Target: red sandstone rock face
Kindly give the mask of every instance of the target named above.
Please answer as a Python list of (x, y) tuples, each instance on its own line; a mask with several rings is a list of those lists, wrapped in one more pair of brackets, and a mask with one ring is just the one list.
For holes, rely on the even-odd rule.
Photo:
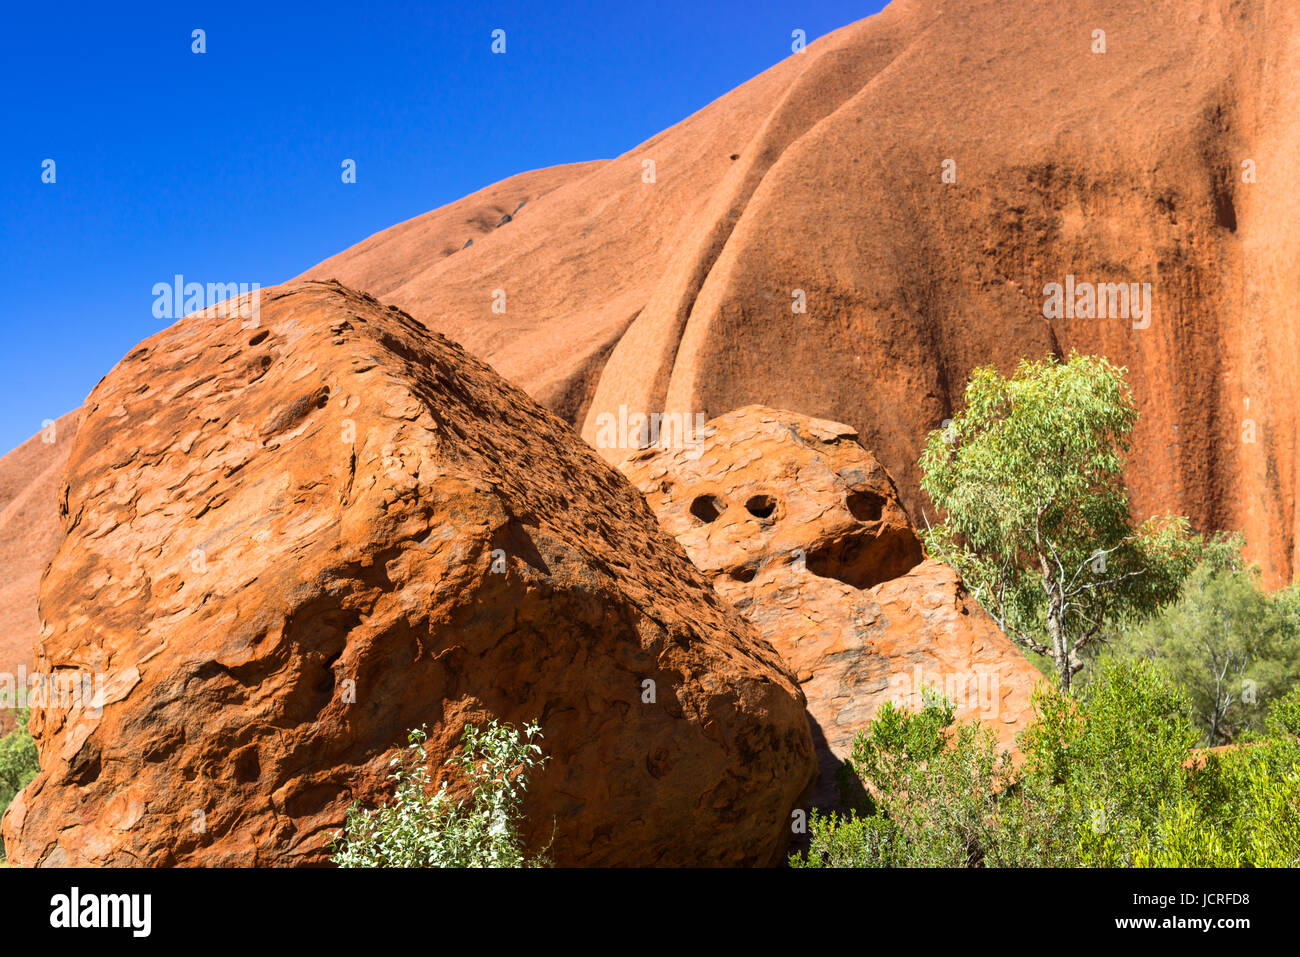
[(621, 468), (644, 493), (664, 527), (678, 539), (695, 565), (711, 576), (719, 593), (752, 621), (792, 667), (806, 695), (821, 769), (811, 804), (825, 808), (838, 802), (833, 773), (851, 750), (853, 738), (886, 700), (918, 708), (922, 686), (931, 685), (956, 703), (960, 720), (980, 719), (993, 728), (1006, 749), (1031, 714), (1030, 691), (1041, 676), (967, 593), (952, 568), (925, 558), (888, 474), (845, 425), (751, 405), (708, 422), (692, 442), (634, 452)]
[[(309, 272), (377, 293), (457, 340), (595, 440), (601, 415), (665, 410), (715, 416), (753, 402), (852, 424), (896, 479), (913, 521), (920, 519), (918, 456), (926, 433), (952, 414), (972, 367), (990, 362), (1009, 373), (1019, 358), (1080, 349), (1127, 365), (1141, 413), (1130, 470), (1136, 510), (1187, 513), (1199, 528), (1240, 528), (1273, 583), (1291, 579), (1300, 564), (1296, 458), (1300, 380), (1295, 302), (1300, 299), (1300, 196), (1294, 187), (1300, 142), (1300, 5), (1272, 0), (1207, 0), (1190, 11), (1185, 0), (1062, 0), (1048, 4), (997, 0), (894, 0), (883, 13), (833, 32), (618, 159), (578, 172), (464, 251), (412, 263), (399, 283), (388, 264), (363, 254), (379, 236)], [(1145, 329), (1125, 319), (1044, 318), (1044, 287), (1072, 275), (1084, 282), (1151, 283), (1155, 306)], [(465, 215), (482, 201), (475, 196), (446, 208), (447, 218)], [(496, 289), (507, 293), (505, 314), (491, 311)], [(1106, 53), (1093, 53), (1095, 30), (1105, 31)], [(601, 449), (615, 463), (626, 448)], [(792, 312), (799, 289), (807, 312)]]
[[(34, 662), (34, 648), (40, 628), (37, 601), (38, 586), (43, 573), (58, 546), (62, 533), (57, 521), (57, 495), (77, 427), (79, 411), (66, 414), (0, 460), (0, 672), (17, 677), (19, 668), (30, 669)], [(0, 711), (0, 734), (12, 729), (12, 714), (7, 708)]]
[[(1241, 529), (1272, 584), (1292, 579), (1300, 565), (1300, 473), (1296, 462), (1300, 377), (1295, 301), (1300, 300), (1300, 195), (1293, 187), (1300, 148), (1300, 6), (1268, 0), (1208, 0), (1190, 14), (1184, 0), (1066, 0), (1044, 4), (989, 0), (894, 0), (883, 13), (832, 33), (617, 159), (524, 173), (371, 237), (303, 274), (367, 290), (456, 340), (596, 442), (603, 417), (665, 409), (708, 417), (754, 402), (852, 424), (889, 470), (914, 521), (924, 505), (916, 463), (927, 432), (952, 415), (972, 367), (989, 362), (1010, 373), (1018, 359), (1077, 349), (1106, 355), (1127, 366), (1141, 413), (1129, 473), (1137, 513), (1186, 513), (1200, 529)], [(1087, 282), (1152, 282), (1155, 306), (1147, 329), (1119, 319), (1045, 319), (1043, 288), (1072, 276)], [(0, 527), (0, 543), (33, 557), (25, 579), (35, 581), (45, 557), (23, 527)], [(10, 618), (35, 622), (30, 586), (0, 593)], [(33, 540), (56, 535), (53, 512), (31, 523)], [(1095, 29), (1107, 33), (1106, 53), (1092, 53)], [(617, 443), (600, 452), (617, 463), (628, 449)], [(801, 289), (807, 312), (791, 311)]]
[[(36, 713), (41, 774), (13, 803), (3, 823), (7, 851), (18, 865), (280, 865), (320, 863), (350, 801), (382, 799), (389, 759), (409, 728), (428, 724), (433, 761), (440, 765), (466, 721), (541, 719), (550, 762), (536, 778), (527, 808), (534, 847), (550, 839), (557, 864), (766, 864), (783, 844), (791, 809), (812, 779), (815, 765), (802, 694), (777, 654), (715, 594), (622, 476), (591, 453), (572, 431), (484, 365), (406, 316), (334, 283), (266, 291), (258, 328), (242, 328), (239, 319), (193, 316), (141, 344), (87, 398), (61, 497), (65, 537), (42, 585), (41, 669), (98, 675), (95, 700)], [(643, 703), (646, 680), (656, 682), (656, 702)]]

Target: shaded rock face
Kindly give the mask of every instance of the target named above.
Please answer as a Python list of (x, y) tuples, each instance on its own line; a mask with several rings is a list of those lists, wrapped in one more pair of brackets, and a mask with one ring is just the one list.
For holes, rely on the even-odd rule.
[(257, 328), (244, 328), (239, 319), (191, 316), (133, 350), (88, 397), (62, 491), (63, 541), (43, 582), (40, 668), (93, 675), (94, 697), (34, 714), (42, 771), (3, 818), (6, 847), (19, 865), (294, 865), (323, 863), (349, 802), (382, 800), (391, 757), (409, 728), (428, 725), (431, 758), (440, 769), (465, 722), (541, 720), (550, 762), (535, 778), (527, 808), (532, 847), (546, 845), (558, 864), (766, 864), (782, 847), (793, 807), (815, 772), (803, 695), (778, 655), (709, 587), (624, 478), (592, 453), (570, 429), (484, 365), (406, 315), (333, 283), (266, 290)]
[[(917, 462), (926, 433), (953, 415), (972, 367), (992, 363), (1008, 374), (1020, 358), (1078, 351), (1103, 354), (1128, 368), (1140, 416), (1129, 469), (1136, 513), (1186, 513), (1199, 528), (1239, 528), (1273, 584), (1290, 580), (1300, 565), (1300, 474), (1296, 460), (1300, 380), (1296, 301), (1300, 299), (1300, 193), (1294, 187), (1300, 127), (1300, 4), (1278, 0), (1205, 0), (1189, 12), (1186, 0), (1067, 0), (1029, 4), (995, 0), (894, 0), (882, 13), (829, 34), (624, 155), (600, 165), (555, 170), (557, 186), (451, 257), (413, 259), (400, 280), (370, 254), (377, 236), (308, 273), (375, 292), (456, 340), (597, 441), (602, 419), (621, 410), (716, 415), (754, 402), (852, 424), (895, 479), (914, 523), (924, 505)], [(1148, 316), (1044, 315), (1047, 285), (1151, 283)], [(428, 228), (429, 241), (491, 200), (488, 190), (452, 205)], [(622, 444), (600, 449), (614, 463), (628, 454)], [(508, 294), (505, 313), (491, 310), (498, 288)], [(408, 244), (421, 225), (402, 225)], [(523, 189), (511, 179), (492, 190)]]
[(980, 719), (994, 729), (1006, 749), (1030, 714), (1030, 691), (1041, 676), (971, 597), (952, 568), (925, 557), (888, 474), (846, 425), (750, 405), (710, 421), (690, 442), (635, 452), (621, 466), (695, 564), (713, 579), (717, 591), (754, 623), (794, 670), (806, 695), (818, 751), (819, 777), (810, 802), (824, 808), (840, 802), (833, 773), (851, 750), (853, 738), (886, 700), (916, 709), (927, 685), (954, 700), (960, 720)]

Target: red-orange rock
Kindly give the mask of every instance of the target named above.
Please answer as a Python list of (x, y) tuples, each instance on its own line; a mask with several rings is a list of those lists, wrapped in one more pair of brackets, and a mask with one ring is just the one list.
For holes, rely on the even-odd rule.
[[(0, 460), (0, 673), (10, 676), (16, 689), (18, 680), (33, 667), (35, 643), (40, 629), (37, 600), (39, 581), (63, 535), (57, 520), (57, 495), (77, 427), (79, 412), (67, 413)], [(0, 708), (0, 734), (12, 729), (12, 710)]]
[(1030, 693), (1040, 675), (969, 595), (951, 567), (926, 559), (888, 473), (860, 444), (849, 426), (751, 405), (717, 418), (671, 447), (651, 447), (631, 455), (621, 466), (698, 568), (711, 576), (719, 593), (750, 619), (793, 668), (806, 694), (821, 769), (811, 803), (824, 808), (838, 803), (833, 773), (851, 750), (853, 738), (886, 700), (917, 708), (925, 685), (943, 693), (956, 703), (959, 720), (979, 719), (992, 727), (1008, 750), (1031, 712)]
[[(1054, 3), (1007, 3), (1002, 0), (895, 0), (881, 13), (833, 32), (618, 158), (524, 173), (372, 236), (303, 274), (367, 290), (454, 339), (595, 441), (602, 417), (666, 410), (709, 417), (755, 402), (852, 424), (894, 477), (914, 523), (925, 505), (917, 462), (926, 433), (953, 415), (972, 367), (989, 362), (1010, 373), (1021, 356), (1099, 352), (1128, 367), (1140, 415), (1128, 473), (1136, 514), (1185, 513), (1199, 529), (1240, 529), (1272, 585), (1292, 580), (1300, 566), (1299, 411), (1300, 194), (1293, 187), (1300, 133), (1300, 6), (1257, 0), (1207, 0), (1190, 16), (1185, 0), (1064, 0)], [(1155, 302), (1150, 321), (1044, 317), (1044, 287), (1072, 276), (1086, 282), (1151, 282)], [(35, 622), (31, 587), (0, 593), (10, 617)], [(30, 548), (25, 531), (0, 526), (0, 541), (20, 554)], [(34, 582), (46, 555), (33, 546), (26, 579)], [(35, 537), (53, 534), (52, 510), (31, 527)], [(613, 463), (627, 452), (619, 446), (600, 450)]]
[(243, 328), (238, 317), (191, 316), (137, 347), (86, 400), (61, 499), (65, 536), (41, 588), (45, 618), (37, 666), (94, 675), (96, 699), (34, 715), (42, 771), (3, 818), (6, 848), (19, 865), (278, 865), (322, 863), (349, 802), (382, 799), (389, 760), (409, 728), (428, 724), (433, 762), (440, 767), (466, 721), (541, 719), (550, 761), (535, 778), (527, 808), (532, 847), (548, 842), (557, 864), (766, 864), (785, 842), (791, 809), (813, 778), (814, 760), (802, 693), (777, 655), (713, 590), (656, 522), (640, 495), (559, 420), (456, 346), (396, 310), (333, 283), (265, 291), (258, 328)]
[[(1300, 472), (1295, 455), (1300, 422), (1300, 192), (1294, 188), (1300, 133), (1300, 5), (1269, 0), (1175, 0), (894, 0), (882, 13), (829, 34), (622, 156), (591, 168), (557, 170), (564, 183), (527, 205), (508, 223), (449, 256), (411, 259), (398, 283), (389, 264), (367, 253), (385, 233), (309, 272), (382, 295), (487, 361), (594, 441), (601, 417), (631, 411), (718, 414), (754, 402), (852, 424), (894, 477), (914, 522), (924, 506), (917, 462), (927, 432), (953, 415), (972, 367), (992, 363), (1008, 374), (1022, 356), (1099, 352), (1128, 367), (1140, 415), (1129, 472), (1136, 514), (1185, 513), (1199, 529), (1239, 528), (1273, 584), (1291, 580), (1300, 566)], [(1154, 306), (1148, 318), (1046, 318), (1044, 288), (1072, 276), (1086, 283), (1150, 283)], [(434, 232), (482, 207), (481, 193), (446, 208)], [(506, 312), (492, 311), (496, 290), (506, 293)], [(626, 449), (601, 449), (615, 463)]]

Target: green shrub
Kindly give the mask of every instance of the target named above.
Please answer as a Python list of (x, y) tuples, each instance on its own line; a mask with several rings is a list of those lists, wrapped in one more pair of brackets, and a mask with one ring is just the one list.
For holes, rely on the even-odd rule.
[(875, 815), (861, 816), (856, 810), (843, 817), (833, 814), (824, 814), (814, 808), (809, 818), (810, 846), (807, 852), (791, 855), (789, 862), (791, 867), (802, 868), (879, 867), (889, 866), (900, 857), (893, 846), (898, 835), (886, 819)]
[(1274, 702), (1265, 723), (1269, 736), (1276, 738), (1300, 738), (1300, 684)]
[(423, 728), (409, 732), (407, 752), (392, 759), (395, 793), (391, 804), (370, 810), (353, 805), (346, 816), (344, 831), (336, 836), (332, 860), (340, 867), (518, 867), (544, 864), (543, 859), (527, 857), (518, 831), (522, 820), (521, 804), (531, 771), (546, 761), (537, 742), (542, 737), (538, 724), (529, 724), (522, 731), (493, 721), (483, 731), (471, 725), (464, 728), (458, 752), (445, 763), (460, 772), (471, 790), (468, 801), (455, 801), (445, 780), (436, 791), (431, 787)]
[(1269, 704), (1300, 681), (1300, 609), (1296, 587), (1271, 594), (1260, 588), (1257, 569), (1243, 566), (1239, 557), (1240, 538), (1234, 538), (1232, 556), (1203, 561), (1185, 583), (1179, 599), (1143, 623), (1125, 629), (1111, 642), (1110, 653), (1124, 657), (1142, 657), (1165, 664), (1174, 680), (1188, 690), (1192, 719), (1206, 745), (1226, 744), (1262, 729)]
[(1037, 821), (1036, 808), (1026, 805), (1015, 787), (1010, 756), (998, 750), (993, 731), (976, 722), (955, 724), (952, 703), (926, 692), (920, 712), (909, 713), (888, 702), (857, 737), (845, 770), (855, 776), (869, 797), (867, 805), (844, 816), (814, 812), (810, 817), (810, 847), (806, 853), (791, 856), (792, 867), (969, 867), (1025, 864), (1030, 853), (1049, 853), (1051, 848), (1039, 848), (1043, 835), (1051, 837), (1050, 822)]
[(1055, 809), (1061, 826), (1074, 836), (1079, 864), (1115, 867), (1129, 863), (1134, 841), (1156, 823), (1162, 803), (1174, 800), (1186, 789), (1186, 767), (1198, 735), (1189, 722), (1186, 697), (1164, 670), (1148, 662), (1102, 662), (1077, 699), (1041, 688), (1035, 699), (1035, 717), (1019, 741), (1027, 759), (1023, 777), (1036, 798)]
[(1034, 717), (1019, 739), (1024, 759), (1018, 768), (996, 748), (992, 732), (973, 722), (955, 726), (951, 704), (927, 696), (920, 712), (908, 714), (887, 704), (856, 740), (849, 766), (872, 801), (848, 816), (811, 814), (811, 848), (790, 858), (797, 867), (943, 866), (1298, 866), (1300, 858), (1300, 689), (1277, 700), (1266, 723), (1267, 735), (1253, 743), (1212, 752), (1196, 752), (1197, 731), (1189, 716), (1187, 697), (1164, 669), (1148, 660), (1104, 660), (1077, 697), (1043, 686), (1034, 696)]
[[(28, 729), (29, 709), (23, 708), (16, 712), (17, 727), (0, 739), (0, 813), (6, 810), (19, 790), (26, 786), (38, 773), (38, 755), (35, 743)], [(3, 846), (0, 842), (0, 859), (4, 858)]]

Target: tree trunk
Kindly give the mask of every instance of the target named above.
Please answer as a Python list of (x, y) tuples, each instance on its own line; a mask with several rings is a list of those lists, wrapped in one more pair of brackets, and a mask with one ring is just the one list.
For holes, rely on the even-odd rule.
[(1045, 568), (1045, 586), (1048, 596), (1047, 624), (1051, 640), (1054, 663), (1057, 669), (1062, 693), (1068, 694), (1071, 688), (1072, 676), (1072, 665), (1063, 622), (1063, 604), (1058, 588)]
[(1071, 666), (1070, 653), (1064, 626), (1064, 603), (1063, 594), (1064, 582), (1056, 579), (1052, 564), (1043, 550), (1040, 541), (1037, 555), (1042, 576), (1044, 590), (1048, 600), (1047, 625), (1051, 641), (1052, 656), (1059, 676), (1060, 690), (1067, 695), (1070, 691), (1073, 671)]

